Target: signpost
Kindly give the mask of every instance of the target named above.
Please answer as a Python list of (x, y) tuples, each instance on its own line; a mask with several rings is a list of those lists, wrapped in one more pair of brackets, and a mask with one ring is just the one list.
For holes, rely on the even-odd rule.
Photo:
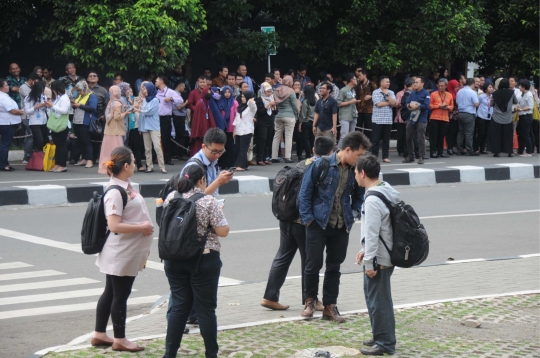
[[(271, 70), (271, 63), (270, 56), (275, 55), (277, 54), (275, 46), (270, 46), (274, 48), (269, 50), (271, 51), (270, 52), (268, 58), (268, 71), (270, 74)], [(261, 31), (264, 32), (268, 33), (275, 32), (275, 27), (273, 26), (267, 26), (265, 27), (261, 27)]]

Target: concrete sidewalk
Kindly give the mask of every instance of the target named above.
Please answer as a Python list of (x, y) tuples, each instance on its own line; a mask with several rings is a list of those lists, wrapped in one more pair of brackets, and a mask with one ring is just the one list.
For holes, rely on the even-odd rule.
[[(392, 279), (393, 300), (396, 308), (410, 307), (469, 298), (484, 297), (527, 292), (540, 292), (540, 254), (523, 256), (519, 258), (498, 259), (487, 261), (470, 260), (462, 262), (450, 262), (440, 265), (395, 270)], [(293, 278), (286, 281), (281, 291), (280, 303), (292, 305), (287, 311), (272, 311), (259, 306), (267, 283), (265, 282), (251, 283), (219, 288), (217, 313), (219, 330), (255, 326), (275, 322), (301, 320), (300, 314), (303, 307), (301, 303), (300, 278)], [(150, 312), (128, 322), (126, 334), (130, 339), (138, 340), (165, 337), (167, 324), (165, 318), (168, 302), (165, 300)], [(365, 312), (365, 303), (363, 295), (363, 273), (342, 274), (338, 304), (339, 310), (343, 315), (361, 312)], [(91, 336), (90, 334), (72, 340), (67, 346), (57, 347), (52, 351), (60, 351), (88, 347)], [(192, 329), (190, 333), (198, 333), (198, 329)]]

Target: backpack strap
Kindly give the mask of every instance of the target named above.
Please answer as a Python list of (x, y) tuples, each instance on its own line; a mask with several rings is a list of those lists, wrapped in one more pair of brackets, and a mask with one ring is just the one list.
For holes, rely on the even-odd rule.
[(115, 189), (119, 191), (121, 195), (123, 203), (123, 208), (125, 208), (127, 204), (128, 200), (128, 198), (126, 190), (122, 187), (118, 185), (110, 185), (104, 193), (102, 197), (104, 200), (105, 195), (111, 190)]
[[(392, 228), (394, 229), (394, 225), (393, 208), (391, 203), (385, 195), (379, 192), (375, 191), (370, 191), (364, 196), (364, 201), (370, 196), (374, 196), (380, 199), (387, 207), (389, 211), (391, 219)], [(379, 235), (379, 239), (383, 244), (389, 254), (391, 255), (391, 251), (386, 244), (381, 235)]]

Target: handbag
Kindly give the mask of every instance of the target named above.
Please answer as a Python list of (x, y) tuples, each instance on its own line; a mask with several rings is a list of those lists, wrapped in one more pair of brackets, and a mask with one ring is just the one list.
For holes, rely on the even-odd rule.
[(38, 152), (33, 152), (33, 153), (28, 162), (28, 163), (25, 168), (26, 170), (39, 171), (43, 171), (44, 165), (44, 153), (41, 151), (36, 151)]
[(63, 131), (67, 128), (68, 124), (69, 116), (68, 114), (63, 114), (59, 116), (53, 115), (49, 116), (49, 118), (47, 122), (47, 128), (51, 130), (52, 132), (59, 133)]
[(90, 133), (92, 133), (102, 135), (103, 133), (103, 127), (100, 121), (96, 118), (92, 118), (90, 121), (89, 128)]
[(534, 100), (533, 112), (532, 114), (533, 120), (540, 121), (540, 113), (537, 102), (535, 101)]
[(44, 147), (43, 167), (43, 171), (49, 172), (55, 165), (55, 159), (56, 145), (48, 143)]

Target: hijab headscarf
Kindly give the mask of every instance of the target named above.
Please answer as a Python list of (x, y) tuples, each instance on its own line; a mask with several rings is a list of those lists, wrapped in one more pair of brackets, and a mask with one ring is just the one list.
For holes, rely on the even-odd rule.
[(108, 123), (111, 119), (115, 109), (122, 106), (122, 103), (120, 99), (121, 95), (121, 90), (118, 86), (114, 85), (109, 88), (109, 92), (110, 100), (107, 106), (105, 113), (106, 120)]
[(505, 78), (499, 82), (499, 87), (493, 94), (493, 100), (495, 104), (502, 112), (506, 112), (508, 109), (508, 104), (510, 100), (514, 95), (514, 91), (509, 88), (509, 80)]
[(208, 101), (209, 103), (210, 109), (213, 115), (216, 126), (221, 129), (225, 131), (226, 127), (226, 122), (223, 115), (221, 113), (219, 106), (222, 97), (219, 93), (218, 91), (219, 87), (211, 87), (212, 98)]
[(207, 87), (202, 90), (202, 96), (197, 102), (192, 113), (192, 118), (191, 139), (202, 139), (208, 130), (208, 129), (217, 127), (214, 119), (213, 112), (208, 110), (209, 102), (204, 96), (211, 90)]
[(274, 96), (276, 103), (280, 103), (286, 100), (291, 94), (295, 93), (293, 89), (292, 88), (294, 82), (292, 77), (287, 75), (283, 78), (282, 82), (282, 86), (281, 86), (277, 89), (274, 92)]
[[(221, 98), (218, 105), (220, 110), (225, 112), (224, 113), (223, 117), (225, 121), (225, 122), (228, 126), (230, 122), (230, 115), (231, 109), (234, 105), (235, 99), (233, 95), (234, 93), (233, 89), (229, 86), (227, 85), (222, 88), (221, 93), (222, 93)], [(227, 90), (230, 92), (231, 96), (227, 99), (226, 97), (225, 99), (225, 91)]]
[[(91, 92), (88, 85), (86, 81), (79, 81), (75, 86), (75, 88), (78, 92), (79, 96), (84, 96), (88, 94)], [(82, 94), (83, 92), (84, 94), (84, 95)]]
[(130, 88), (130, 85), (128, 83), (124, 82), (123, 82), (116, 85), (120, 88), (121, 92), (121, 97), (127, 97), (127, 92)]
[(147, 95), (145, 98), (145, 99), (147, 102), (151, 102), (154, 98), (156, 98), (157, 93), (157, 89), (156, 88), (152, 83), (148, 82), (149, 83), (145, 83), (144, 85), (147, 91)]
[(250, 90), (246, 91), (243, 91), (242, 94), (245, 97), (246, 103), (242, 103), (242, 100), (240, 100), (239, 106), (237, 110), (237, 114), (238, 112), (241, 118), (242, 116), (242, 112), (246, 110), (248, 107), (248, 101), (253, 98), (255, 97), (255, 95), (253, 91), (248, 91)]
[[(271, 85), (267, 82), (265, 82), (260, 85), (261, 90), (261, 98), (265, 106), (266, 107), (270, 102), (275, 101), (274, 96), (272, 93), (270, 96), (266, 96), (266, 91), (271, 90), (273, 90)], [(271, 115), (273, 110), (275, 110), (275, 107), (269, 106), (267, 109), (267, 115)]]

